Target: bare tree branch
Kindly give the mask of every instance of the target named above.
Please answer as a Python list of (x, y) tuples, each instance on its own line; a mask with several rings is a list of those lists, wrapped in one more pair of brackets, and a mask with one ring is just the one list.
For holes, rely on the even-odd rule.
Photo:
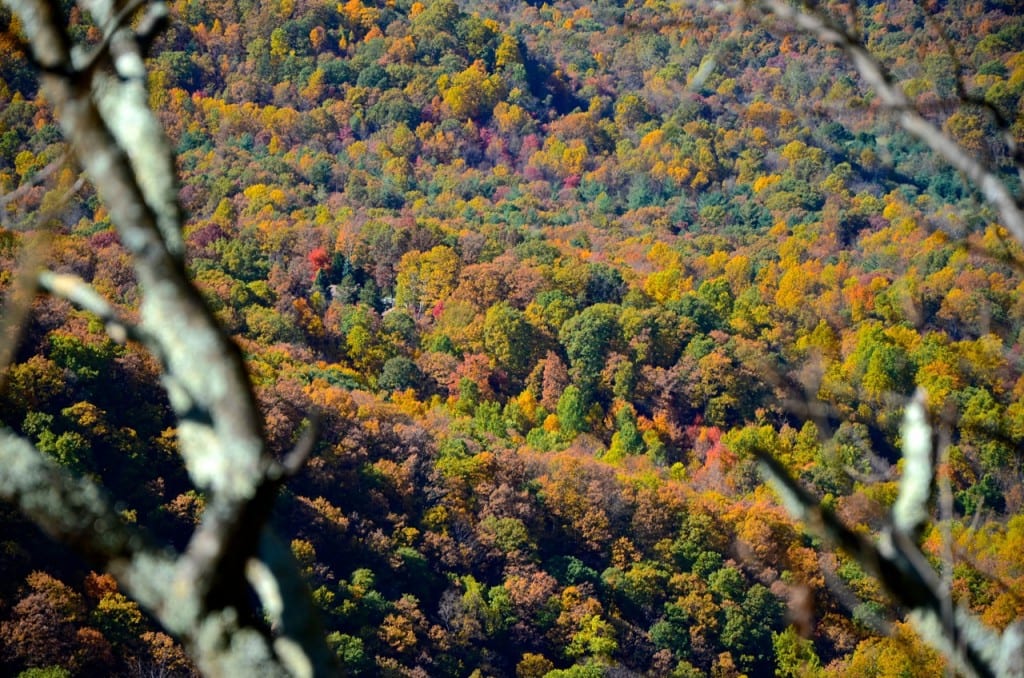
[(998, 171), (973, 155), (920, 113), (880, 61), (852, 34), (822, 12), (807, 6), (797, 7), (783, 0), (751, 0), (750, 5), (767, 14), (774, 15), (812, 34), (820, 41), (837, 46), (845, 52), (869, 88), (877, 94), (885, 107), (894, 112), (901, 127), (966, 176), (998, 214), (1002, 223), (1018, 242), (1024, 243), (1024, 209)]
[[(93, 557), (117, 576), (127, 592), (153, 613), (167, 630), (181, 638), (203, 672), (213, 676), (276, 675), (326, 675), (333, 672), (332, 656), (315, 620), (295, 621), (316, 614), (288, 552), (267, 532), (266, 524), (281, 485), (298, 468), (313, 444), (303, 446), (282, 466), (266, 450), (258, 409), (241, 353), (224, 332), (185, 273), (182, 234), (183, 218), (170, 146), (149, 104), (140, 37), (126, 25), (143, 4), (138, 0), (79, 0), (105, 32), (101, 44), (90, 50), (71, 44), (55, 0), (3, 0), (20, 18), (35, 62), (40, 67), (42, 87), (77, 159), (95, 187), (132, 259), (142, 292), (139, 324), (131, 325), (83, 281), (72, 276), (43, 273), (38, 280), (47, 289), (100, 316), (115, 339), (137, 338), (162, 360), (164, 384), (178, 421), (179, 448), (194, 485), (207, 494), (206, 510), (184, 553), (175, 558), (160, 555), (130, 539), (96, 495), (94, 485), (75, 485), (25, 441), (6, 432), (0, 440), (0, 451), (13, 462), (0, 466), (0, 496), (17, 499), (28, 514), (51, 526), (51, 533)], [(279, 637), (275, 638), (249, 595), (246, 572), (262, 572), (259, 589), (280, 591), (274, 610)], [(153, 2), (140, 23), (147, 36), (168, 12), (162, 2)], [(47, 513), (40, 504), (46, 482), (58, 488)], [(109, 525), (98, 538), (93, 527)]]
[(1012, 675), (1000, 670), (1000, 637), (964, 610), (958, 608), (951, 620), (944, 612), (947, 604), (941, 592), (940, 582), (927, 560), (907, 534), (894, 530), (884, 531), (877, 545), (845, 525), (804, 489), (774, 457), (770, 450), (757, 450), (756, 454), (766, 477), (774, 486), (793, 515), (804, 521), (812, 531), (825, 537), (848, 553), (911, 610), (911, 617), (927, 641), (940, 647), (966, 675), (982, 677)]
[(0, 466), (5, 469), (0, 475), (0, 496), (13, 502), (52, 537), (75, 548), (93, 562), (109, 563), (130, 558), (137, 553), (147, 549), (140, 534), (131, 529), (105, 500), (97, 485), (84, 478), (76, 478), (61, 467), (48, 460), (26, 440), (0, 428)]
[(970, 94), (965, 85), (963, 75), (963, 66), (952, 41), (933, 16), (929, 14), (927, 18), (929, 25), (936, 33), (943, 44), (954, 71), (954, 80), (959, 101), (982, 109), (990, 116), (999, 131), (1007, 151), (1017, 169), (1018, 180), (1024, 185), (1024, 154), (1017, 144), (1012, 131), (1012, 122), (999, 107), (984, 98)]
[[(999, 635), (950, 599), (948, 570), (940, 578), (916, 543), (929, 515), (928, 505), (935, 491), (935, 450), (944, 455), (949, 435), (934, 436), (926, 415), (923, 392), (907, 404), (903, 428), (904, 472), (890, 527), (882, 531), (876, 544), (846, 526), (801, 486), (768, 450), (755, 450), (765, 475), (776, 488), (787, 507), (813, 531), (830, 539), (854, 558), (894, 595), (924, 639), (948, 656), (957, 670), (969, 676), (1024, 676), (1024, 662), (1021, 658), (1024, 635), (1020, 622)], [(1000, 171), (972, 154), (922, 115), (894, 80), (884, 65), (869, 51), (857, 33), (855, 13), (853, 30), (844, 28), (811, 1), (798, 6), (783, 0), (747, 0), (746, 5), (786, 21), (845, 52), (869, 88), (878, 96), (884, 107), (895, 113), (901, 126), (965, 176), (997, 213), (1001, 221), (1018, 243), (1024, 243), (1024, 209)], [(948, 518), (949, 483), (940, 479), (940, 508)], [(984, 105), (967, 97), (958, 71), (957, 82), (961, 105)], [(1021, 162), (1013, 139), (1003, 139), (1019, 171)], [(1005, 122), (997, 114), (996, 122), (1005, 129)], [(959, 64), (951, 50), (950, 56), (959, 71)], [(855, 0), (850, 9), (856, 11)]]
[(37, 276), (40, 287), (53, 295), (64, 299), (96, 315), (104, 324), (108, 334), (115, 342), (124, 344), (129, 338), (147, 343), (133, 324), (123, 319), (113, 306), (80, 277), (72, 274), (61, 274), (48, 271), (44, 271)]
[[(55, 172), (66, 165), (70, 159), (70, 154), (66, 152), (37, 171), (19, 186), (0, 197), (0, 207), (19, 199), (35, 186), (49, 177)], [(6, 212), (0, 209), (0, 217), (6, 223)]]
[(30, 239), (24, 251), (18, 275), (14, 279), (3, 304), (3, 312), (0, 316), (0, 391), (6, 386), (7, 370), (13, 360), (32, 305), (33, 299), (37, 291), (37, 281), (34, 274), (42, 265), (43, 256), (49, 241), (46, 235), (38, 235)]
[(902, 431), (903, 442), (904, 474), (892, 512), (894, 528), (907, 535), (919, 535), (927, 523), (929, 516), (928, 504), (932, 494), (932, 483), (934, 476), (932, 457), (932, 434), (925, 409), (925, 393), (919, 389), (916, 395), (906, 406)]

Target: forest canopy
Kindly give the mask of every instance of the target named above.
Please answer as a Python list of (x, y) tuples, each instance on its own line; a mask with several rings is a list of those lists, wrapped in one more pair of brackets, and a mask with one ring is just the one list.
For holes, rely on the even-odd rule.
[[(788, 514), (757, 472), (756, 452), (765, 449), (825, 507), (863, 535), (881, 530), (898, 495), (906, 404), (919, 387), (943, 445), (941, 477), (949, 490), (919, 540), (930, 562), (945, 568), (950, 597), (998, 632), (1024, 616), (1024, 530), (1021, 246), (973, 186), (897, 123), (839, 50), (776, 20), (692, 2), (502, 3), (458, 2), (179, 2), (148, 52), (149, 100), (177, 158), (186, 273), (244, 357), (271, 456), (283, 461), (315, 421), (316, 439), (304, 470), (286, 482), (270, 519), (305, 576), (342, 675), (451, 676), (939, 675), (945, 660), (912, 632), (903, 607), (848, 554), (831, 548)], [(49, 295), (36, 297), (0, 389), (0, 422), (61, 466), (108, 488), (123, 520), (183, 551), (215, 492), (194, 485), (177, 453), (181, 421), (160, 382), (164, 365), (137, 342), (116, 342), (97, 316)], [(54, 273), (79, 276), (127, 318), (136, 318), (145, 291), (108, 206), (80, 176), (24, 46), (20, 18), (0, 8), (5, 54), (0, 66), (0, 290), (9, 309), (22, 269), (41, 258)], [(918, 109), (956, 142), (1009, 178), (1015, 170), (1002, 139), (1023, 140), (1024, 20), (1010, 3), (890, 1), (828, 8), (850, 23)], [(197, 669), (180, 646), (114, 581), (50, 542), (10, 505), (0, 503), (0, 663), (14, 675), (189, 674)], [(64, 7), (71, 38), (94, 47), (105, 38), (93, 19), (76, 7)]]

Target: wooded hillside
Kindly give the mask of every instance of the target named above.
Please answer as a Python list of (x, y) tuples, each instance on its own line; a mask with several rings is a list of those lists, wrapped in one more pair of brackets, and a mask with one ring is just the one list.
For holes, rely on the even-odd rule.
[[(878, 581), (792, 520), (757, 473), (754, 449), (767, 449), (827, 507), (864, 534), (881, 529), (897, 496), (904, 405), (922, 387), (947, 455), (940, 469), (952, 499), (921, 539), (934, 565), (948, 564), (952, 596), (997, 630), (1024, 616), (1024, 362), (1024, 253), (962, 177), (893, 123), (838, 49), (741, 10), (680, 1), (549, 3), (178, 0), (148, 62), (151, 102), (177, 151), (188, 271), (245, 356), (274, 454), (285, 455), (315, 419), (315, 452), (300, 475), (286, 484), (273, 519), (303, 569), (345, 676), (457, 676), (940, 675), (944, 661), (915, 635)], [(181, 549), (205, 506), (176, 455), (176, 421), (160, 381), (160, 362), (133, 343), (117, 344), (94, 316), (48, 296), (39, 296), (0, 392), (0, 422), (64, 466), (110, 487), (122, 516)], [(106, 208), (71, 163), (10, 11), (0, 8), (0, 292), (7, 296), (32, 260), (82, 277), (130, 318), (137, 314), (140, 289)], [(182, 651), (116, 584), (47, 540), (12, 507), (0, 505), (0, 673), (27, 676), (176, 674), (195, 670)], [(964, 93), (983, 99), (1013, 123), (1007, 134), (1024, 142), (1024, 20), (1013, 2), (887, 2), (858, 7), (859, 32), (917, 105), (966, 148), (1010, 172), (997, 119), (982, 106), (963, 105)], [(66, 17), (76, 38), (98, 43), (101, 31), (74, 7)]]

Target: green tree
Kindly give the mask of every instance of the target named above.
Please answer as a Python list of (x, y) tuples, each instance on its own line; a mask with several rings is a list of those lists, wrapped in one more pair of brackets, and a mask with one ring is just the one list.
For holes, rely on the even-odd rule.
[(385, 361), (377, 381), (379, 388), (389, 391), (416, 388), (420, 385), (422, 377), (419, 369), (412, 360), (404, 356), (394, 356)]
[(618, 320), (620, 309), (617, 305), (602, 303), (588, 307), (565, 322), (559, 332), (559, 340), (565, 350), (570, 362), (570, 371), (575, 383), (585, 390), (589, 390), (595, 387), (608, 355), (620, 340), (621, 332)]
[(642, 454), (645, 450), (644, 440), (637, 426), (636, 414), (633, 406), (623, 402), (615, 413), (616, 429), (612, 437), (610, 446), (604, 458), (608, 463), (618, 463), (627, 456)]
[(558, 401), (557, 408), (558, 421), (561, 433), (565, 438), (570, 439), (579, 433), (588, 430), (587, 415), (589, 403), (580, 388), (575, 385), (569, 385), (565, 389)]
[(510, 376), (517, 380), (523, 379), (534, 366), (535, 356), (536, 338), (532, 327), (528, 322), (524, 313), (503, 301), (489, 308), (485, 316), (483, 330), (483, 338), (485, 350), (497, 366), (507, 371)]
[(772, 640), (775, 656), (775, 675), (781, 678), (812, 678), (822, 675), (821, 662), (810, 639), (801, 638), (795, 627), (790, 625), (784, 631), (772, 633)]

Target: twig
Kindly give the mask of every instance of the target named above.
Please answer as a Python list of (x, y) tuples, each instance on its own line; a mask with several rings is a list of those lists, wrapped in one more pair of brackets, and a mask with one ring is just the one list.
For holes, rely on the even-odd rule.
[(962, 62), (957, 55), (954, 44), (932, 15), (928, 14), (926, 20), (939, 37), (953, 66), (954, 79), (958, 101), (980, 108), (989, 114), (999, 131), (1003, 141), (1018, 173), (1018, 179), (1024, 185), (1024, 154), (1016, 142), (1012, 129), (1012, 121), (995, 105), (983, 97), (976, 96), (968, 93), (964, 83)]
[(279, 465), (280, 472), (283, 480), (291, 478), (297, 475), (305, 465), (313, 453), (320, 431), (320, 417), (315, 414), (310, 416), (308, 425), (302, 433), (294, 448), (284, 457)]
[(122, 344), (130, 338), (145, 344), (150, 344), (137, 326), (123, 319), (112, 305), (91, 286), (78, 276), (71, 274), (62, 274), (44, 270), (38, 276), (38, 284), (48, 292), (94, 314), (102, 321), (109, 336), (116, 342)]
[(751, 5), (791, 23), (812, 34), (822, 42), (836, 46), (845, 52), (864, 81), (879, 97), (884, 106), (895, 113), (899, 124), (909, 133), (924, 143), (953, 167), (964, 174), (972, 184), (996, 210), (1003, 224), (1018, 241), (1024, 244), (1024, 209), (1000, 176), (999, 172), (973, 156), (918, 111), (881, 62), (856, 38), (824, 14), (814, 9), (796, 7), (782, 0), (752, 0)]
[(47, 459), (26, 440), (8, 431), (0, 429), (0, 466), (5, 470), (0, 475), (0, 497), (15, 504), (52, 537), (71, 546), (95, 563), (105, 567), (114, 561), (128, 561), (144, 551), (152, 557), (161, 557), (147, 545), (142, 535), (125, 522), (106, 500), (98, 486), (85, 477), (77, 478)]
[[(950, 524), (953, 518), (953, 496), (949, 473), (951, 434), (950, 426), (943, 423), (938, 429), (935, 436), (936, 462), (940, 472), (936, 474), (938, 493), (939, 521), (942, 538), (942, 551), (940, 565), (941, 590), (943, 594), (943, 615), (947, 624), (952, 622), (955, 612), (955, 603), (952, 594), (955, 558)], [(952, 666), (946, 672), (952, 676)]]
[(13, 362), (23, 333), (37, 288), (37, 281), (34, 272), (42, 266), (44, 251), (48, 249), (49, 237), (44, 230), (31, 239), (25, 250), (25, 255), (21, 263), (19, 273), (14, 279), (3, 305), (3, 312), (0, 316), (0, 392), (5, 388), (9, 365)]
[(805, 522), (812, 531), (828, 539), (844, 550), (909, 608), (930, 641), (940, 645), (966, 674), (982, 677), (995, 676), (996, 656), (1000, 646), (999, 636), (958, 607), (952, 620), (945, 618), (943, 611), (946, 605), (939, 591), (940, 583), (927, 560), (906, 534), (897, 530), (884, 530), (877, 546), (849, 528), (831, 512), (827, 510), (799, 484), (768, 450), (756, 450), (755, 454), (761, 464), (762, 471), (775, 488), (785, 505), (795, 517)]
[(246, 571), (246, 577), (256, 592), (268, 613), (275, 632), (280, 636), (275, 641), (275, 649), (284, 664), (291, 667), (294, 675), (311, 675), (316, 667), (329, 666), (334, 659), (326, 654), (327, 645), (313, 649), (309, 657), (301, 649), (309, 651), (308, 643), (302, 643), (303, 638), (323, 636), (319, 615), (313, 606), (307, 584), (301, 576), (293, 555), (287, 545), (270, 532), (264, 530), (260, 543), (260, 559), (250, 559)]
[(919, 389), (912, 400), (906, 405), (902, 430), (904, 467), (898, 495), (891, 512), (894, 528), (908, 535), (919, 535), (924, 528), (929, 516), (928, 503), (932, 493), (931, 488), (933, 479), (932, 448), (932, 431), (927, 419), (924, 390)]
[(71, 155), (69, 151), (65, 152), (42, 168), (34, 173), (31, 177), (16, 188), (0, 197), (0, 207), (20, 198), (32, 188), (43, 181), (51, 175), (58, 169), (70, 161)]
[(105, 22), (102, 31), (102, 41), (93, 47), (88, 54), (73, 59), (74, 63), (71, 75), (79, 77), (90, 76), (100, 63), (102, 59), (108, 55), (112, 39), (118, 29), (124, 26), (127, 21), (136, 10), (145, 4), (148, 0), (133, 0)]

